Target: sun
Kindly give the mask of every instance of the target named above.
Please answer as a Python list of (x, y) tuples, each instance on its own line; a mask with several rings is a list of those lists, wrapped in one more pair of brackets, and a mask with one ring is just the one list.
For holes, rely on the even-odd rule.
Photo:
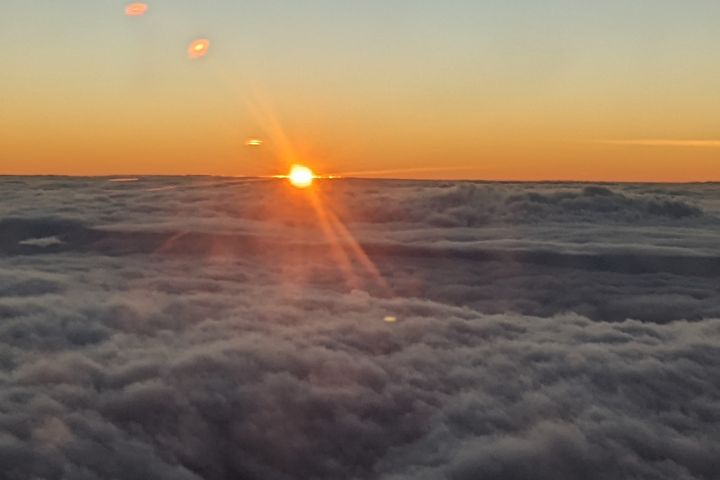
[(311, 169), (305, 166), (296, 164), (292, 166), (289, 173), (287, 177), (289, 181), (294, 187), (302, 189), (310, 187), (316, 177)]

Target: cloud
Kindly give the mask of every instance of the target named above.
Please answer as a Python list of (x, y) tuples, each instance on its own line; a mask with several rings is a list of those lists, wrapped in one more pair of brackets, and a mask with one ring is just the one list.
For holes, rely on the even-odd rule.
[(41, 247), (46, 247), (54, 245), (58, 245), (64, 243), (64, 242), (54, 235), (49, 237), (33, 238), (24, 240), (19, 242), (20, 245), (34, 246)]
[(601, 140), (597, 143), (612, 145), (643, 146), (656, 147), (694, 148), (720, 148), (720, 140), (710, 139), (697, 140), (679, 139), (629, 139), (625, 140)]
[[(385, 479), (588, 479), (643, 478), (708, 480), (720, 473), (720, 437), (715, 426), (720, 410), (720, 304), (717, 234), (720, 191), (714, 185), (668, 186), (337, 181), (321, 193), (378, 267), (387, 286), (356, 264), (357, 283), (351, 286), (329, 255), (327, 242), (297, 193), (277, 183), (205, 178), (152, 178), (122, 185), (99, 180), (21, 179), (0, 183), (6, 202), (0, 208), (0, 453), (4, 478), (93, 479)], [(41, 247), (20, 241), (53, 236), (64, 243)]]

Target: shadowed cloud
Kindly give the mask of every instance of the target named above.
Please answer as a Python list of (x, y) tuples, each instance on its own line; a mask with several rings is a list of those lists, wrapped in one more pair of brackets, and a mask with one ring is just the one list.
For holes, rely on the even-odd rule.
[(318, 182), (318, 197), (377, 268), (373, 273), (356, 257), (350, 257), (357, 283), (350, 286), (332, 256), (308, 198), (281, 182), (204, 178), (143, 178), (123, 185), (94, 179), (16, 179), (1, 180), (0, 233), (0, 458), (4, 479), (98, 479), (393, 479), (714, 479), (720, 470), (720, 437), (715, 426), (720, 419), (720, 300), (717, 234), (720, 191), (717, 186), (514, 184), (342, 180)]

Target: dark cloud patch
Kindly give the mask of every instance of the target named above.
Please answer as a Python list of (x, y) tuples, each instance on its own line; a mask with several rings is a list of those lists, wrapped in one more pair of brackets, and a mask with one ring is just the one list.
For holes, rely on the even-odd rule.
[(494, 261), (470, 263), (462, 260), (443, 260), (420, 258), (413, 260), (413, 268), (394, 260), (383, 265), (397, 294), (427, 298), (457, 305), (465, 305), (487, 313), (517, 312), (530, 315), (551, 316), (559, 312), (577, 312), (596, 320), (609, 321), (622, 321), (628, 318), (664, 323), (679, 319), (698, 320), (705, 318), (720, 318), (720, 286), (715, 275), (705, 276), (689, 276), (666, 273), (652, 273), (632, 274), (607, 271), (593, 271), (528, 264)]
[(22, 278), (25, 277), (16, 273), (13, 275), (0, 275), (0, 297), (11, 296), (31, 296), (58, 293), (62, 291), (62, 285), (57, 282), (46, 278), (30, 277)]
[(402, 202), (392, 202), (393, 192), (378, 193), (358, 208), (352, 204), (353, 211), (345, 213), (347, 217), (382, 223), (412, 221), (442, 227), (479, 227), (498, 223), (531, 224), (544, 221), (563, 222), (590, 222), (597, 221), (617, 223), (647, 222), (653, 219), (675, 221), (686, 219), (700, 221), (706, 214), (702, 207), (694, 203), (694, 199), (680, 199), (675, 196), (642, 192), (627, 192), (617, 188), (595, 185), (581, 186), (559, 185), (509, 185), (461, 183), (435, 187), (405, 189)]
[(83, 232), (84, 228), (82, 224), (76, 220), (59, 217), (37, 218), (9, 218), (0, 219), (0, 253), (18, 253), (39, 251), (45, 249), (49, 251), (58, 251), (63, 243), (65, 238), (76, 237)]
[[(716, 479), (720, 471), (720, 299), (717, 234), (720, 191), (717, 186), (605, 185), (342, 181), (321, 187), (320, 196), (378, 267), (382, 282), (355, 257), (343, 269), (304, 195), (277, 182), (203, 178), (147, 178), (125, 185), (98, 179), (41, 178), (0, 181), (0, 254), (0, 477), (10, 479), (129, 480), (150, 478), (192, 480), (403, 479)], [(21, 244), (26, 240), (54, 237), (63, 243)]]
[(649, 215), (678, 219), (703, 215), (702, 209), (685, 201), (670, 199), (664, 196), (646, 195), (629, 195), (616, 192), (607, 187), (590, 185), (585, 187), (578, 191), (546, 193), (527, 193), (511, 196), (507, 202), (511, 208), (515, 208), (525, 218), (531, 215), (539, 215), (543, 217), (560, 213), (568, 214), (573, 219), (585, 219), (589, 217), (594, 219), (596, 215), (609, 219), (626, 221), (643, 220)]

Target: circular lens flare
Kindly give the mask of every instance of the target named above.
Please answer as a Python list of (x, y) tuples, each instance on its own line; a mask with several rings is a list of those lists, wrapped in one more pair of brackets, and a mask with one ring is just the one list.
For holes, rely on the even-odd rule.
[(141, 16), (145, 14), (148, 10), (148, 5), (143, 3), (132, 3), (126, 6), (125, 13), (129, 16)]
[(287, 177), (289, 181), (294, 187), (302, 189), (307, 188), (311, 186), (315, 177), (313, 171), (309, 168), (305, 166), (301, 165), (293, 165)]
[(207, 54), (210, 46), (210, 41), (207, 39), (195, 39), (188, 47), (188, 55), (191, 59), (195, 59), (203, 57)]

